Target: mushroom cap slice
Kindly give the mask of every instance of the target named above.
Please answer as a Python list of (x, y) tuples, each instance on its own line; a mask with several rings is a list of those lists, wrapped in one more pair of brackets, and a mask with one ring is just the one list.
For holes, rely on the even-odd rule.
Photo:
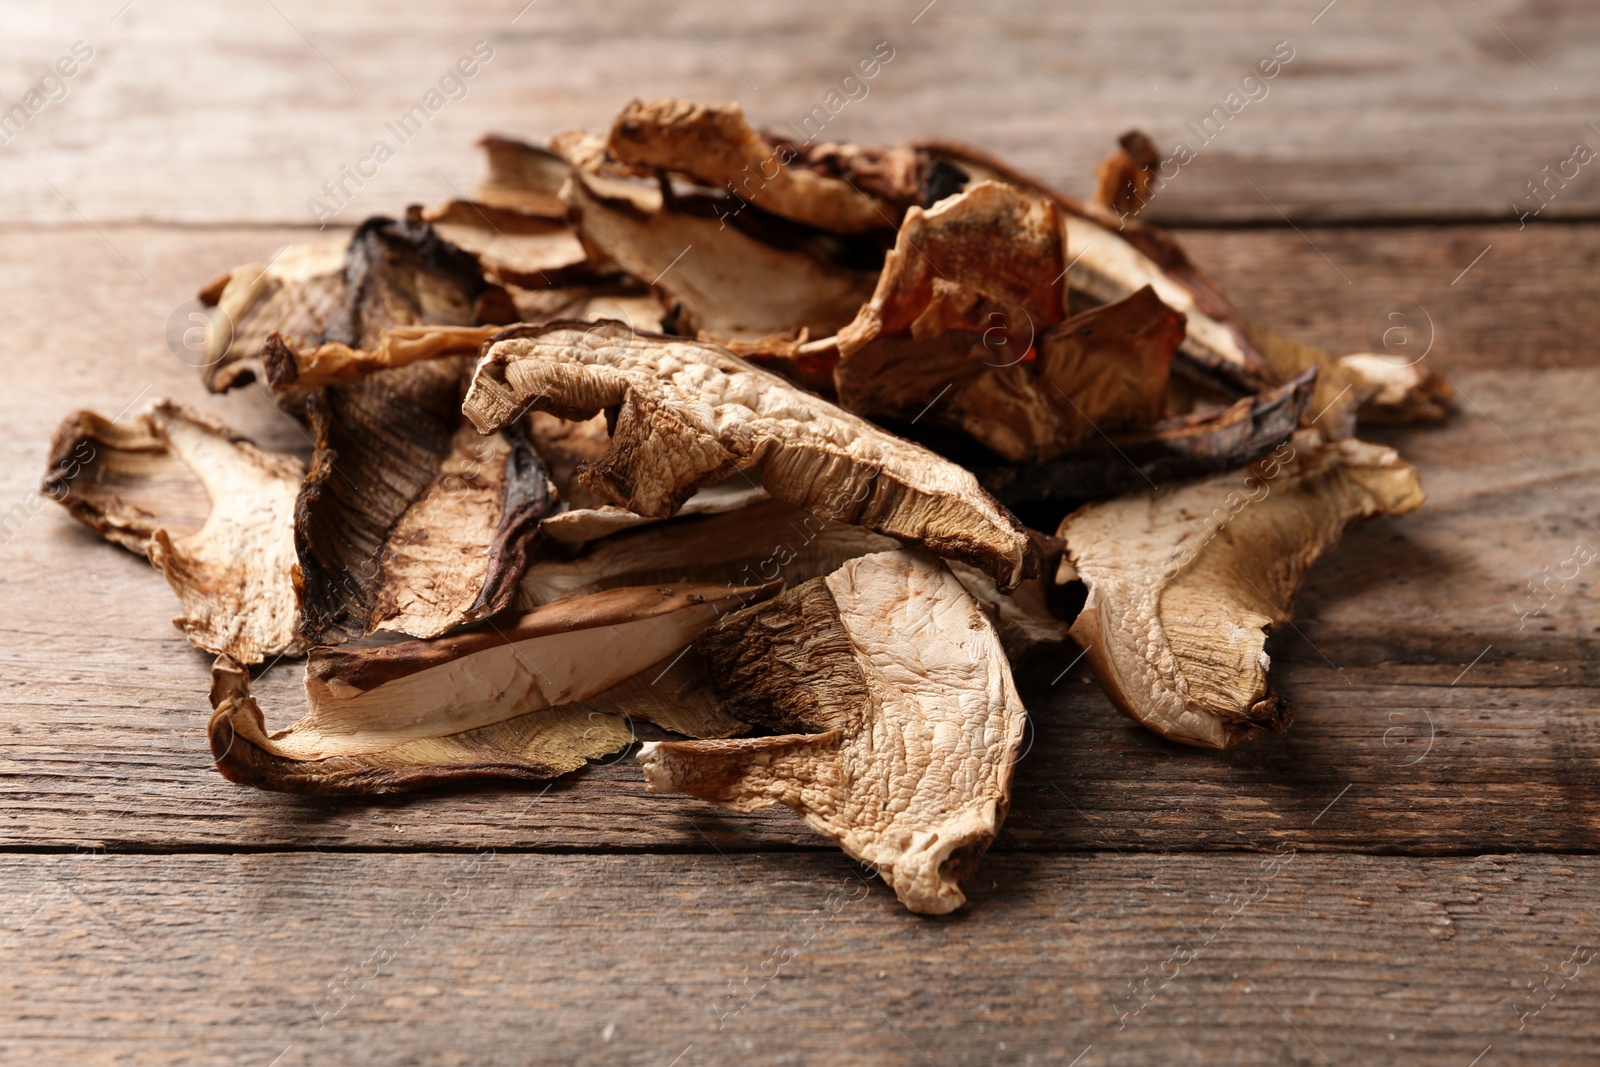
[(873, 866), (910, 911), (945, 914), (966, 902), (958, 883), (972, 871), (998, 831), (1008, 808), (1012, 769), (1023, 736), (1025, 713), (994, 629), (980, 606), (941, 562), (904, 550), (868, 555), (716, 624), (696, 642), (729, 712), (781, 733), (738, 740), (648, 743), (638, 753), (651, 792), (685, 792), (738, 812), (783, 803), (852, 856)]
[(1166, 738), (1201, 747), (1224, 748), (1265, 730), (1285, 728), (1285, 710), (1267, 683), (1266, 633), (1289, 619), (1288, 605), (1304, 573), (1335, 543), (1348, 523), (1380, 515), (1401, 515), (1421, 505), (1424, 498), (1416, 471), (1393, 450), (1352, 439), (1324, 442), (1315, 430), (1303, 431), (1251, 468), (1176, 487), (1166, 487), (1082, 507), (1064, 520), (1058, 532), (1068, 545), (1064, 564), (1089, 586), (1086, 603), (1071, 629), (1108, 696), (1129, 715)]
[(295, 565), (292, 517), (304, 467), (296, 458), (265, 451), (216, 420), (170, 400), (159, 400), (129, 422), (113, 423), (87, 410), (68, 417), (57, 431), (51, 448), (51, 469), (41, 490), (109, 541), (148, 557), (182, 601), (186, 612), (173, 621), (194, 646), (248, 663), (303, 651), (292, 573)]
[[(628, 680), (649, 670), (660, 683), (693, 638), (719, 616), (776, 592), (776, 585), (749, 588), (707, 584), (617, 589), (540, 608), (504, 625), (430, 641), (412, 641), (366, 649), (313, 648), (306, 667), (307, 714), (286, 730), (269, 735), (245, 671), (227, 657), (219, 658), (213, 673), (211, 743), (221, 773), (235, 782), (272, 790), (329, 794), (392, 792), (470, 778), (546, 778), (576, 769), (586, 760), (619, 750), (633, 740), (625, 715), (655, 710), (650, 685), (629, 689)], [(679, 709), (663, 718), (670, 726), (700, 726), (721, 734), (743, 726), (712, 707)], [(685, 704), (685, 693), (675, 678), (673, 693)], [(711, 705), (709, 688), (699, 702)]]
[(737, 103), (712, 108), (674, 99), (646, 102), (634, 100), (615, 119), (607, 144), (613, 156), (624, 164), (668, 170), (712, 187), (729, 189), (742, 199), (774, 215), (837, 233), (856, 233), (895, 227), (898, 209), (843, 180), (807, 169), (788, 166), (799, 155), (791, 146), (770, 144), (750, 127)]
[(251, 382), (260, 375), (263, 347), (272, 335), (279, 332), (296, 343), (315, 344), (346, 300), (345, 265), (349, 240), (343, 237), (282, 248), (266, 265), (240, 266), (208, 287), (201, 300), (211, 305), (212, 327), (207, 330), (201, 379), (210, 392), (223, 392)]
[(579, 475), (584, 485), (610, 501), (646, 517), (670, 516), (698, 487), (741, 470), (752, 472), (771, 495), (824, 517), (854, 523), (983, 569), (1004, 589), (1013, 588), (1037, 566), (1026, 533), (1014, 517), (983, 492), (970, 472), (743, 361), (719, 346), (633, 332), (622, 323), (558, 323), (512, 328), (487, 348), (476, 369), (462, 410), (486, 433), (517, 420), (529, 407), (580, 420), (615, 410), (611, 449)]

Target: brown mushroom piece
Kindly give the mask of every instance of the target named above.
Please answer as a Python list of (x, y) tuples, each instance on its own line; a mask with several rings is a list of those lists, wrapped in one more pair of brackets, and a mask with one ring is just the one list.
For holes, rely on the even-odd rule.
[(561, 209), (553, 217), (463, 200), (453, 200), (422, 211), (421, 216), (442, 239), (476, 256), (482, 268), (501, 282), (529, 289), (566, 288), (597, 284), (603, 280), (591, 267), (582, 244)]
[(877, 271), (838, 265), (803, 247), (777, 247), (712, 214), (694, 214), (666, 202), (659, 190), (645, 186), (624, 186), (577, 172), (562, 193), (577, 219), (578, 232), (593, 259), (651, 285), (663, 305), (675, 310), (677, 331), (689, 335), (703, 334), (718, 339), (756, 340), (772, 336), (828, 336), (850, 320), (872, 293)]
[(548, 218), (561, 218), (565, 210), (558, 193), (572, 170), (571, 164), (551, 150), (513, 138), (490, 134), (477, 142), (485, 155), (486, 174), (477, 191), (477, 200), (490, 206)]
[(673, 99), (647, 102), (634, 100), (616, 117), (606, 144), (613, 156), (624, 164), (672, 172), (717, 189), (724, 189), (771, 214), (817, 228), (847, 234), (894, 228), (898, 219), (898, 207), (847, 182), (810, 168), (789, 166), (797, 159), (797, 150), (785, 143), (772, 144), (752, 130), (737, 103), (714, 108)]
[(713, 625), (696, 642), (726, 709), (775, 735), (729, 740), (648, 743), (638, 753), (651, 792), (682, 792), (740, 812), (784, 803), (853, 857), (871, 865), (914, 913), (946, 914), (966, 902), (959, 883), (972, 874), (1007, 813), (1013, 768), (1023, 736), (1025, 713), (994, 629), (982, 609), (943, 564), (920, 553), (897, 551), (868, 555)]
[(669, 517), (699, 487), (743, 470), (756, 478), (772, 496), (818, 514), (852, 523), (980, 568), (1007, 591), (1034, 572), (1037, 562), (1026, 534), (1014, 517), (982, 491), (970, 472), (743, 361), (716, 345), (636, 333), (619, 323), (552, 323), (509, 330), (479, 360), (463, 409), (484, 433), (509, 425), (531, 408), (581, 420), (604, 410), (613, 425), (611, 450), (581, 471), (582, 483), (605, 499), (645, 517)]
[(148, 558), (181, 599), (186, 612), (173, 621), (194, 646), (248, 663), (303, 651), (292, 573), (296, 562), (291, 518), (304, 467), (296, 458), (265, 451), (214, 419), (169, 400), (159, 400), (128, 422), (112, 422), (86, 410), (68, 417), (56, 431), (42, 491), (107, 540)]
[(1165, 487), (1083, 507), (1066, 518), (1058, 531), (1068, 547), (1064, 567), (1088, 585), (1088, 598), (1071, 630), (1111, 700), (1141, 723), (1174, 742), (1222, 749), (1262, 732), (1286, 727), (1286, 710), (1267, 682), (1266, 633), (1290, 619), (1288, 605), (1304, 573), (1335, 544), (1347, 524), (1380, 515), (1404, 515), (1424, 500), (1416, 470), (1390, 449), (1348, 438), (1327, 443), (1316, 430), (1305, 430), (1253, 467), (1182, 486)]
[[(745, 724), (722, 713), (706, 682), (656, 687), (694, 637), (722, 614), (770, 595), (777, 587), (737, 588), (715, 584), (618, 589), (542, 608), (500, 625), (430, 641), (411, 641), (365, 649), (313, 648), (306, 665), (307, 714), (287, 729), (270, 735), (244, 669), (226, 656), (214, 666), (210, 744), (219, 769), (229, 780), (263, 789), (324, 794), (365, 794), (393, 792), (470, 779), (554, 777), (624, 747), (633, 740), (626, 716), (633, 715), (700, 736), (722, 736), (743, 731)], [(654, 676), (641, 687), (627, 683), (642, 672)]]
[(1361, 421), (1380, 422), (1431, 422), (1443, 420), (1450, 411), (1454, 390), (1449, 382), (1416, 359), (1408, 360), (1378, 353), (1364, 352), (1338, 357), (1337, 364), (1358, 382), (1361, 396), (1358, 417)]
[(1169, 369), (1174, 350), (1184, 337), (1184, 318), (1163, 304), (1149, 287), (1066, 320), (1066, 262), (1060, 214), (1050, 200), (1006, 184), (984, 181), (928, 210), (910, 208), (871, 300), (839, 335), (834, 381), (842, 405), (871, 417), (928, 421), (961, 430), (1007, 461), (1049, 460), (1095, 430), (1156, 422), (1165, 414)]

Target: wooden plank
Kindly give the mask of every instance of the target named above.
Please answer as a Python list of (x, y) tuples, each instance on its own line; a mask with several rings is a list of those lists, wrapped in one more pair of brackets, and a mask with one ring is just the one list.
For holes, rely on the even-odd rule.
[[(1594, 850), (1596, 841), (1594, 697), (1596, 604), (1587, 570), (1526, 625), (1514, 606), (1530, 603), (1525, 584), (1564, 561), (1600, 509), (1596, 435), (1572, 430), (1594, 425), (1592, 373), (1568, 365), (1533, 371), (1474, 369), (1497, 355), (1466, 336), (1431, 355), (1474, 401), (1445, 426), (1380, 433), (1420, 464), (1431, 503), (1413, 517), (1359, 528), (1311, 577), (1297, 607), (1296, 628), (1274, 639), (1275, 680), (1298, 705), (1293, 731), (1219, 756), (1163, 743), (1113, 711), (1079, 665), (1052, 685), (1067, 661), (1049, 657), (1021, 673), (1038, 735), (1022, 767), (1002, 850), (1269, 848), (1349, 785), (1350, 795), (1312, 829), (1305, 847), (1377, 851)], [(236, 263), (267, 257), (288, 231), (111, 227), (104, 235), (80, 228), (8, 230), (0, 280), (12, 296), (9, 357), (0, 367), (0, 409), (13, 432), (0, 441), (0, 512), (25, 504), (24, 522), (0, 549), (0, 700), (7, 743), (0, 769), (0, 845), (112, 849), (504, 847), (658, 849), (822, 847), (787, 811), (738, 818), (689, 800), (647, 796), (631, 759), (594, 769), (552, 789), (535, 825), (511, 824), (536, 792), (519, 788), (336, 804), (257, 794), (225, 784), (210, 766), (203, 738), (207, 660), (169, 626), (176, 602), (163, 582), (135, 557), (100, 542), (50, 504), (28, 511), (52, 426), (80, 405), (107, 413), (167, 393), (214, 411), (273, 448), (305, 450), (303, 434), (256, 394), (209, 398), (163, 340), (168, 316), (200, 279)], [(1518, 261), (1485, 259), (1460, 285), (1528, 271), (1549, 288), (1547, 299), (1504, 304), (1508, 330), (1550, 331), (1562, 365), (1585, 357), (1582, 313), (1596, 226), (1527, 231), (1530, 252)], [(1189, 234), (1243, 300), (1267, 293), (1249, 312), (1272, 322), (1294, 310), (1293, 287), (1274, 279), (1274, 262), (1300, 265), (1301, 293), (1337, 294), (1303, 282), (1320, 260), (1293, 231)], [(1372, 260), (1393, 280), (1437, 268), (1447, 243), (1424, 230), (1376, 230)], [(283, 665), (261, 684), (264, 705), (281, 725), (298, 705), (298, 669)]]
[[(1463, 1067), (1491, 1046), (1485, 1065), (1585, 1063), (1600, 1039), (1600, 988), (1589, 964), (1600, 918), (1597, 858), (1501, 856), (1446, 860), (1312, 855), (1287, 847), (1274, 857), (1160, 856), (991, 857), (973, 910), (950, 922), (913, 917), (843, 859), (830, 856), (517, 856), (500, 854), (327, 856), (3, 857), (8, 966), (0, 980), (0, 1053), (14, 1063), (308, 1063), (833, 1064), (1077, 1064), (1081, 1067), (1159, 1062), (1254, 1064), (1395, 1063)], [(1542, 1010), (1526, 986), (1552, 977)]]
[[(1247, 220), (1409, 218), (1513, 215), (1512, 201), (1571, 156), (1576, 141), (1598, 146), (1600, 11), (1584, 1), (1384, 4), (1346, 0), (1324, 11), (1302, 0), (1051, 4), (1016, 1), (979, 7), (919, 0), (867, 8), (830, 0), (797, 8), (692, 0), (674, 5), (638, 0), (598, 7), (496, 1), (442, 6), (365, 3), (324, 7), (298, 0), (225, 9), (197, 3), (112, 5), (75, 0), (16, 14), (0, 47), (0, 98), (9, 108), (81, 39), (95, 55), (4, 147), (0, 172), (9, 193), (0, 218), (33, 220), (310, 221), (307, 203), (384, 138), (395, 153), (354, 195), (346, 220), (467, 189), (478, 169), (469, 145), (486, 129), (542, 136), (573, 125), (602, 130), (627, 98), (679, 95), (713, 103), (739, 99), (758, 122), (780, 128), (825, 105), (851, 71), (887, 40), (894, 58), (824, 126), (823, 138), (891, 141), (936, 134), (978, 142), (1071, 191), (1088, 192), (1095, 164), (1124, 129), (1142, 126), (1166, 152), (1183, 142), (1198, 153), (1161, 193), (1153, 210), (1168, 218)], [(386, 131), (478, 40), (492, 40), (494, 57), (406, 142)], [(1600, 208), (1600, 185), (1587, 170), (1549, 192), (1544, 217), (1592, 215)], [(1283, 40), (1295, 58), (1243, 105), (1226, 97)], [(1189, 127), (1220, 106), (1239, 109), (1203, 144)]]

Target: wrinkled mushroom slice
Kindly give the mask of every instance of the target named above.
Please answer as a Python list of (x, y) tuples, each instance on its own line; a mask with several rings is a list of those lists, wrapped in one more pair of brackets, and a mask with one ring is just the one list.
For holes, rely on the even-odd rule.
[(476, 368), (463, 409), (485, 433), (509, 424), (531, 408), (577, 419), (615, 411), (611, 450), (580, 473), (581, 482), (609, 501), (646, 517), (669, 517), (698, 487), (744, 470), (774, 497), (828, 518), (853, 523), (981, 568), (1009, 590), (1037, 566), (1027, 537), (1017, 520), (986, 495), (968, 471), (749, 364), (718, 346), (635, 333), (621, 324), (553, 323), (513, 329), (487, 349)]
[(973, 872), (1004, 819), (1025, 716), (995, 631), (982, 609), (944, 565), (920, 554), (900, 551), (868, 555), (716, 624), (696, 642), (729, 712), (780, 734), (740, 740), (648, 743), (638, 754), (651, 792), (683, 792), (740, 812), (784, 803), (857, 860), (871, 864), (910, 910), (927, 914), (947, 914), (966, 901), (958, 883)]
[[(574, 558), (535, 560), (522, 578), (518, 607), (529, 608), (617, 586), (683, 581), (722, 581), (732, 585), (784, 581), (792, 586), (833, 571), (850, 558), (900, 547), (895, 540), (846, 523), (830, 521), (764, 495), (762, 500), (714, 514), (687, 517), (685, 512), (650, 529), (619, 532), (595, 542)], [(547, 520), (547, 529), (558, 520)]]
[(1067, 564), (1088, 587), (1088, 599), (1070, 632), (1086, 652), (1098, 680), (1115, 704), (1163, 737), (1201, 747), (1224, 748), (1266, 730), (1286, 727), (1286, 711), (1267, 683), (1266, 633), (1289, 619), (1289, 602), (1303, 575), (1352, 522), (1379, 515), (1402, 515), (1424, 501), (1417, 473), (1392, 450), (1349, 438), (1329, 443), (1309, 429), (1251, 468), (1183, 486), (1146, 492), (1081, 508), (1063, 521), (1059, 533), (1067, 542)]
[(1449, 413), (1455, 391), (1448, 381), (1418, 361), (1409, 361), (1391, 356), (1367, 352), (1338, 357), (1336, 364), (1360, 383), (1359, 391), (1362, 396), (1357, 416), (1360, 421), (1383, 422), (1431, 422), (1443, 420)]
[(347, 385), (377, 371), (406, 366), (421, 361), (451, 355), (475, 355), (486, 341), (504, 328), (498, 325), (474, 326), (406, 325), (383, 330), (374, 348), (364, 349), (337, 342), (317, 345), (299, 345), (280, 334), (273, 334), (262, 351), (268, 381), (275, 392), (313, 388), (331, 385)]
[(543, 466), (518, 425), (485, 438), (460, 413), (465, 358), (447, 357), (373, 374), (352, 385), (324, 390), (314, 398), (310, 416), (317, 452), (296, 506), (294, 525), (305, 633), (313, 643), (341, 643), (380, 629), (428, 638), (509, 607), (540, 520), (560, 507)]
[(533, 289), (569, 287), (594, 284), (602, 280), (590, 266), (582, 244), (564, 216), (553, 219), (469, 201), (455, 200), (423, 211), (422, 216), (442, 239), (475, 255), (483, 268), (505, 283)]
[(1070, 623), (1056, 616), (1049, 608), (1044, 580), (1037, 578), (1027, 579), (1010, 593), (1003, 593), (986, 574), (962, 563), (951, 561), (947, 565), (971, 596), (983, 606), (996, 628), (1003, 650), (1010, 661), (1015, 663), (1068, 640)]
[(1288, 440), (1310, 408), (1320, 370), (1312, 365), (1290, 382), (1265, 394), (1243, 398), (1231, 405), (1163, 420), (1144, 429), (1091, 438), (1068, 452), (1043, 463), (982, 468), (977, 472), (986, 489), (1008, 507), (1048, 500), (1079, 502), (1108, 498), (1180, 480), (1202, 477), (1247, 466)]
[[(663, 519), (638, 515), (624, 508), (602, 504), (594, 507), (573, 508), (547, 517), (541, 524), (540, 534), (552, 541), (569, 545), (580, 545), (641, 526), (658, 524)], [(677, 518), (733, 512), (772, 499), (765, 489), (741, 472), (730, 478), (705, 486), (689, 498), (673, 517)]]
[(282, 248), (265, 266), (241, 266), (230, 272), (219, 289), (214, 281), (201, 300), (211, 305), (211, 324), (206, 328), (202, 381), (210, 392), (222, 392), (253, 382), (260, 374), (264, 345), (277, 332), (299, 344), (315, 344), (346, 300), (345, 265), (348, 238), (340, 238)]
[[(707, 586), (620, 589), (540, 609), (503, 626), (431, 641), (413, 641), (360, 650), (313, 648), (306, 669), (307, 714), (286, 730), (269, 735), (244, 671), (224, 657), (214, 668), (210, 740), (220, 771), (231, 780), (265, 789), (331, 794), (391, 792), (470, 778), (546, 778), (576, 769), (586, 760), (617, 751), (632, 741), (625, 705), (653, 708), (647, 692), (616, 688), (679, 652), (719, 615), (774, 591)], [(704, 720), (714, 729), (741, 724), (715, 712)], [(655, 672), (659, 681), (671, 663)]]
[(486, 174), (477, 191), (478, 201), (491, 206), (556, 220), (565, 218), (565, 207), (559, 196), (560, 189), (572, 171), (572, 165), (553, 151), (512, 138), (488, 134), (477, 143), (485, 155)]
[(846, 181), (810, 169), (790, 167), (797, 155), (791, 145), (769, 143), (749, 126), (738, 104), (710, 108), (680, 100), (635, 101), (625, 107), (613, 124), (607, 144), (612, 156), (626, 164), (665, 170), (718, 189), (727, 189), (744, 201), (777, 216), (838, 233), (856, 233), (895, 227), (897, 206), (870, 195)]
[(873, 289), (877, 273), (828, 264), (802, 249), (774, 247), (715, 217), (693, 215), (665, 204), (658, 190), (633, 190), (629, 199), (606, 195), (589, 176), (577, 174), (563, 193), (577, 216), (580, 236), (596, 262), (610, 265), (652, 286), (662, 303), (676, 310), (677, 331), (691, 336), (702, 333), (717, 338), (755, 340), (774, 335), (829, 335), (851, 320)]
[(296, 458), (264, 451), (215, 420), (164, 399), (126, 423), (112, 423), (89, 411), (66, 418), (52, 442), (51, 469), (41, 490), (106, 539), (150, 559), (181, 599), (186, 612), (173, 621), (194, 646), (247, 663), (302, 651), (292, 573), (295, 563), (292, 523), (294, 501), (305, 468)]

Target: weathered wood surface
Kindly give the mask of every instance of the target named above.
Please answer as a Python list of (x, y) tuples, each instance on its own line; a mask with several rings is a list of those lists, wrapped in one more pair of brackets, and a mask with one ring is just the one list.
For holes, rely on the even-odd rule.
[[(1260, 0), (970, 4), (923, 0), (864, 5), (835, 0), (799, 5), (640, 0), (594, 5), (518, 0), (439, 5), (273, 3), (224, 5), (82, 0), (8, 6), (0, 56), (0, 100), (7, 109), (80, 39), (95, 55), (0, 153), (0, 178), (8, 192), (0, 217), (11, 220), (112, 220), (310, 222), (306, 203), (385, 138), (396, 153), (356, 194), (344, 220), (468, 188), (478, 172), (470, 144), (486, 128), (541, 137), (570, 126), (602, 128), (630, 96), (684, 96), (711, 102), (739, 100), (757, 122), (780, 128), (852, 90), (857, 97), (828, 119), (823, 138), (889, 141), (930, 134), (972, 140), (1077, 193), (1092, 189), (1094, 166), (1124, 129), (1142, 126), (1166, 152), (1183, 142), (1196, 151), (1153, 207), (1163, 217), (1220, 220), (1431, 218), (1439, 215), (1508, 218), (1530, 183), (1571, 157), (1576, 142), (1600, 146), (1600, 9), (1583, 0), (1381, 3), (1376, 0)], [(406, 143), (386, 132), (479, 39), (492, 42), (494, 57)], [(1219, 105), (1281, 40), (1295, 58), (1205, 144), (1188, 127)], [(1600, 182), (1590, 165), (1550, 192), (1541, 218), (1592, 216), (1600, 209)], [(840, 83), (885, 40), (894, 57), (862, 91)]]
[[(1558, 1064), (1592, 1062), (1600, 1037), (1593, 963), (1573, 968), (1600, 936), (1599, 608), (1590, 566), (1558, 584), (1538, 615), (1526, 588), (1600, 537), (1600, 448), (1593, 298), (1600, 224), (1600, 191), (1589, 165), (1525, 228), (1510, 203), (1578, 140), (1600, 146), (1600, 11), (1582, 2), (1316, 3), (903, 5), (503, 4), (426, 9), (285, 2), (235, 8), (120, 1), (8, 8), (0, 55), (0, 111), (81, 37), (97, 55), (0, 153), (0, 282), (8, 299), (0, 339), (0, 712), (0, 1060), (33, 1063), (967, 1063)], [(1271, 641), (1275, 682), (1296, 704), (1292, 731), (1217, 755), (1160, 742), (1112, 709), (1070, 654), (1030, 663), (1018, 675), (1035, 727), (1007, 826), (970, 890), (975, 907), (952, 921), (914, 919), (785, 811), (742, 816), (646, 792), (629, 757), (554, 784), (339, 803), (257, 794), (222, 782), (205, 751), (207, 662), (169, 625), (177, 601), (144, 562), (100, 542), (34, 493), (51, 429), (78, 406), (109, 414), (170, 394), (218, 414), (269, 447), (305, 453), (305, 435), (254, 392), (210, 398), (165, 341), (170, 317), (207, 277), (313, 234), (305, 203), (481, 37), (496, 56), (336, 217), (339, 223), (468, 190), (478, 173), (470, 142), (486, 128), (539, 137), (572, 125), (599, 127), (629, 95), (740, 99), (759, 123), (798, 119), (883, 39), (896, 57), (826, 135), (884, 141), (928, 133), (973, 140), (1080, 194), (1114, 135), (1139, 124), (1167, 147), (1280, 39), (1297, 57), (1155, 201), (1155, 215), (1204, 223), (1182, 237), (1251, 317), (1328, 349), (1421, 352), (1462, 389), (1460, 411), (1441, 427), (1372, 431), (1419, 465), (1431, 500), (1418, 514), (1357, 529), (1311, 574), (1290, 627)], [(275, 724), (296, 715), (300, 670), (281, 663), (258, 686)]]
[[(139, 1064), (666, 1064), (1117, 1065), (1226, 1063), (1239, 1065), (1404, 1064), (1544, 1067), (1593, 1062), (1593, 1020), (1600, 998), (1592, 960), (1600, 917), (1600, 859), (1507, 855), (1448, 860), (1313, 855), (1287, 846), (1275, 856), (993, 856), (966, 915), (945, 922), (913, 918), (840, 856), (515, 856), (502, 854), (321, 856), (9, 857), (0, 866), (9, 893), (0, 911), (8, 965), (0, 975), (0, 1053), (8, 1063)], [(1537, 1000), (1526, 988), (1553, 975), (1570, 975)]]

